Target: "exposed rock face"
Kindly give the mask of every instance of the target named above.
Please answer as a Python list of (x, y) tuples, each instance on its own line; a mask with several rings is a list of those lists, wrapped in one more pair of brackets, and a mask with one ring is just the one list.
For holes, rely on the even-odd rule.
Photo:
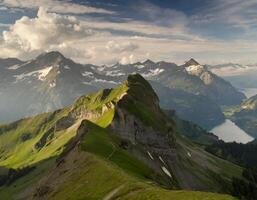
[(75, 123), (75, 119), (69, 116), (66, 116), (62, 118), (56, 122), (55, 127), (55, 131), (59, 131), (69, 128), (71, 126)]
[(197, 61), (192, 58), (184, 64), (186, 67), (194, 65), (200, 65)]
[(120, 108), (116, 108), (116, 113), (113, 121), (110, 127), (113, 131), (114, 132), (120, 135), (120, 137), (131, 142), (132, 144), (137, 145), (137, 144), (142, 145), (149, 149), (150, 149), (159, 153), (168, 154), (172, 153), (173, 152), (169, 152), (175, 147), (174, 143), (172, 143), (171, 138), (172, 133), (170, 131), (170, 137), (168, 131), (167, 133), (163, 133), (159, 131), (155, 130), (151, 127), (148, 127), (143, 124), (140, 120), (136, 118), (132, 115), (125, 111)]

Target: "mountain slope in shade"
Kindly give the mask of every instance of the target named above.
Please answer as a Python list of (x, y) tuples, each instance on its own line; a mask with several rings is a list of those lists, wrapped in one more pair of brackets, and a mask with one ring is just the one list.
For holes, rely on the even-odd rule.
[(226, 114), (227, 116), (241, 128), (246, 132), (255, 138), (257, 138), (257, 95), (254, 96), (246, 100), (240, 105), (227, 111)]
[(210, 145), (218, 142), (219, 140), (217, 136), (207, 131), (203, 128), (200, 126), (189, 121), (184, 120), (178, 117), (175, 111), (173, 110), (165, 110), (166, 115), (175, 121), (176, 125), (176, 131), (190, 139), (192, 141), (196, 143), (206, 145)]
[(92, 68), (92, 65), (82, 65), (75, 63), (71, 60), (66, 58), (58, 52), (50, 52), (39, 56), (35, 59), (22, 64), (15, 69), (7, 69), (9, 74), (8, 79), (1, 79), (0, 82), (1, 86), (0, 91), (3, 97), (0, 100), (0, 110), (2, 114), (0, 118), (1, 121), (8, 121), (31, 115), (53, 110), (67, 105), (83, 94), (95, 91), (100, 88), (113, 86), (115, 83), (108, 80), (104, 80), (102, 75), (97, 74)]
[[(70, 198), (77, 199), (107, 199), (118, 196), (122, 199), (169, 199), (185, 199), (192, 195), (196, 199), (234, 199), (230, 196), (197, 192), (173, 191), (169, 189), (181, 189), (217, 192), (230, 192), (232, 176), (241, 177), (241, 168), (233, 164), (206, 153), (202, 148), (176, 133), (174, 121), (167, 117), (159, 107), (159, 99), (149, 83), (141, 75), (131, 75), (125, 82), (115, 89), (105, 89), (80, 98), (72, 105), (63, 109), (14, 122), (0, 127), (0, 145), (0, 166), (7, 168), (16, 168), (16, 171), (12, 171), (12, 176), (3, 176), (2, 183), (5, 186), (0, 188), (0, 194), (8, 199), (15, 197), (26, 199), (66, 199)], [(20, 170), (32, 167), (36, 167), (29, 170)]]
[(172, 109), (176, 110), (176, 114), (181, 118), (185, 120), (190, 121), (201, 126), (202, 127), (208, 130), (217, 125), (225, 121), (225, 119), (220, 107), (212, 100), (204, 96), (200, 95), (195, 95), (191, 93), (178, 89), (172, 89), (164, 86), (158, 83), (151, 81), (150, 83), (155, 90), (158, 95), (160, 99), (160, 104), (162, 108), (167, 110)]

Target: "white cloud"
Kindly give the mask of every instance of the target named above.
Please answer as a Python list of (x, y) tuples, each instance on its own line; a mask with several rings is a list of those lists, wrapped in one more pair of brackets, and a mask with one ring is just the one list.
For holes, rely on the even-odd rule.
[(115, 53), (122, 52), (133, 51), (138, 48), (138, 45), (135, 44), (129, 41), (128, 42), (118, 43), (114, 41), (109, 41), (106, 45), (106, 49), (111, 52), (117, 52)]
[(135, 8), (137, 11), (139, 6), (140, 10), (140, 14), (147, 18), (152, 22), (161, 26), (170, 27), (176, 27), (176, 29), (178, 29), (185, 30), (189, 22), (188, 17), (182, 12), (181, 11), (168, 8), (160, 7), (154, 4), (147, 1), (141, 1), (141, 4), (136, 6)]
[(50, 12), (65, 13), (81, 14), (86, 13), (102, 13), (109, 14), (114, 12), (112, 12), (104, 9), (87, 6), (73, 3), (71, 1), (67, 0), (2, 0), (2, 5), (15, 8), (22, 8), (37, 9), (40, 7), (47, 7), (47, 8)]
[[(206, 40), (197, 36), (178, 31), (175, 27), (165, 27), (141, 21), (130, 21), (119, 23), (110, 22), (102, 19), (98, 21), (81, 18), (79, 21), (76, 17), (47, 12), (46, 8), (40, 8), (35, 18), (23, 17), (15, 22), (8, 30), (3, 33), (2, 40), (0, 36), (0, 57), (18, 57), (24, 60), (29, 59), (45, 51), (58, 50), (66, 56), (73, 59), (77, 62), (99, 64), (112, 64), (118, 62), (126, 64), (147, 59), (177, 62), (181, 63), (190, 57), (194, 57), (203, 63), (213, 60), (213, 63), (220, 63), (227, 59), (233, 60), (235, 62), (242, 62), (247, 61), (252, 62), (249, 57), (255, 59), (257, 51), (257, 43), (244, 41), (228, 41)], [(110, 29), (117, 30), (116, 34), (106, 31)], [(129, 32), (129, 34), (117, 34), (117, 32)], [(182, 39), (176, 36), (185, 36)], [(142, 36), (138, 36), (140, 32)]]
[(51, 49), (51, 48), (56, 46), (65, 45), (65, 41), (71, 41), (78, 40), (84, 37), (88, 37), (96, 33), (90, 29), (87, 29), (81, 26), (80, 22), (74, 17), (68, 16), (63, 16), (56, 14), (47, 12), (46, 9), (41, 7), (38, 12), (37, 17), (31, 19), (25, 16), (15, 22), (15, 24), (11, 25), (9, 30), (3, 32), (3, 45), (9, 49), (14, 48), (12, 49), (20, 50), (20, 56), (27, 53), (31, 53), (39, 51)]
[(227, 64), (214, 66), (211, 69), (212, 72), (220, 76), (227, 76), (227, 77), (231, 76), (235, 76), (245, 74), (256, 74), (257, 70), (257, 65), (242, 65), (230, 63)]
[[(255, 0), (249, 0), (245, 1), (239, 0), (217, 0), (213, 1), (210, 1), (208, 5), (203, 9), (202, 7), (201, 12), (197, 12), (192, 18), (193, 19), (194, 23), (215, 24), (223, 24), (230, 25), (229, 28), (239, 28), (243, 30), (245, 30), (245, 34), (250, 34), (248, 33), (256, 32), (256, 27), (257, 23), (256, 16), (257, 1)], [(240, 34), (240, 37), (242, 37), (242, 34)]]
[(120, 60), (119, 63), (123, 65), (135, 63), (136, 61), (136, 59), (134, 55), (132, 54), (131, 54), (127, 56), (123, 56)]

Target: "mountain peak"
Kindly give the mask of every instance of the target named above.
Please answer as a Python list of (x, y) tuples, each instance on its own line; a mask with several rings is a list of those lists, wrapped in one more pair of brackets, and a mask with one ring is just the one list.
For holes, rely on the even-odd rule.
[(148, 81), (143, 78), (143, 76), (141, 76), (141, 75), (137, 73), (138, 74), (130, 74), (127, 79), (128, 83), (128, 85), (136, 84), (140, 84), (146, 86), (147, 88), (151, 88), (151, 86)]
[(185, 62), (185, 66), (197, 65), (201, 65), (194, 59), (192, 57), (189, 61)]
[[(152, 87), (148, 81), (139, 74), (130, 74), (127, 79), (129, 91), (128, 93), (132, 94), (132, 97), (133, 95), (135, 99), (139, 99), (147, 104), (149, 104), (149, 99), (150, 101), (150, 105), (152, 102), (156, 102), (157, 105), (159, 101), (159, 99), (157, 95)], [(142, 95), (144, 96), (142, 99)]]
[(40, 60), (46, 60), (51, 62), (52, 61), (61, 60), (65, 58), (60, 52), (56, 51), (49, 51), (51, 52), (46, 52), (42, 54), (41, 54), (35, 59)]
[(14, 65), (18, 65), (23, 63), (24, 62), (16, 58), (0, 58), (0, 67), (8, 67)]
[(148, 59), (142, 63), (145, 64), (155, 64), (155, 62), (151, 61), (153, 60)]

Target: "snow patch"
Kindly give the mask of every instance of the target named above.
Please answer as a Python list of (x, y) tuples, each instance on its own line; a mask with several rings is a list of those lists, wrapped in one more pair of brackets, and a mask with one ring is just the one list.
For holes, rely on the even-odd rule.
[(159, 156), (159, 160), (164, 164), (166, 164), (162, 158), (163, 157)]
[(41, 70), (38, 70), (37, 73), (39, 74), (38, 77), (39, 80), (44, 81), (49, 72), (51, 71), (53, 67), (51, 66), (46, 68), (45, 68)]
[(190, 152), (187, 152), (188, 157), (191, 157), (192, 156)]
[(69, 70), (71, 68), (67, 65), (65, 65), (64, 68), (65, 69)]
[(93, 73), (91, 72), (86, 71), (82, 73), (82, 76), (87, 77), (93, 77)]
[(112, 81), (110, 81), (102, 79), (95, 79), (94, 82), (100, 82), (105, 83), (118, 84), (116, 82)]
[(37, 77), (39, 80), (44, 81), (49, 72), (51, 71), (53, 67), (51, 66), (49, 67), (47, 67), (41, 70), (33, 71), (29, 73), (25, 74), (25, 73), (18, 75), (14, 75), (15, 79), (16, 77), (16, 82), (22, 80), (27, 77), (32, 76)]
[(83, 84), (88, 85), (92, 85), (92, 83), (91, 82), (87, 82), (86, 81), (82, 82)]
[(15, 70), (21, 67), (20, 65), (13, 65), (7, 68), (10, 70)]
[(97, 70), (100, 71), (104, 71), (106, 67), (104, 66), (100, 67), (98, 67)]
[(115, 70), (113, 71), (107, 71), (106, 74), (108, 76), (122, 76), (126, 74), (119, 71), (121, 70)]
[(141, 74), (145, 77), (150, 77), (155, 76), (165, 71), (164, 70), (164, 69), (157, 68), (155, 69), (149, 69), (151, 70), (147, 73), (146, 73)]
[(165, 174), (171, 178), (172, 178), (172, 176), (168, 169), (164, 166), (161, 167), (161, 168)]
[(154, 159), (150, 152), (148, 150), (147, 152), (148, 154), (152, 161), (153, 159), (154, 161)]
[(201, 65), (193, 65), (189, 66), (185, 68), (187, 72), (189, 72), (202, 70), (205, 68)]
[(56, 86), (56, 82), (54, 80), (51, 84), (50, 82), (50, 87), (52, 88)]
[(144, 65), (135, 65), (136, 68), (141, 69), (145, 67)]

